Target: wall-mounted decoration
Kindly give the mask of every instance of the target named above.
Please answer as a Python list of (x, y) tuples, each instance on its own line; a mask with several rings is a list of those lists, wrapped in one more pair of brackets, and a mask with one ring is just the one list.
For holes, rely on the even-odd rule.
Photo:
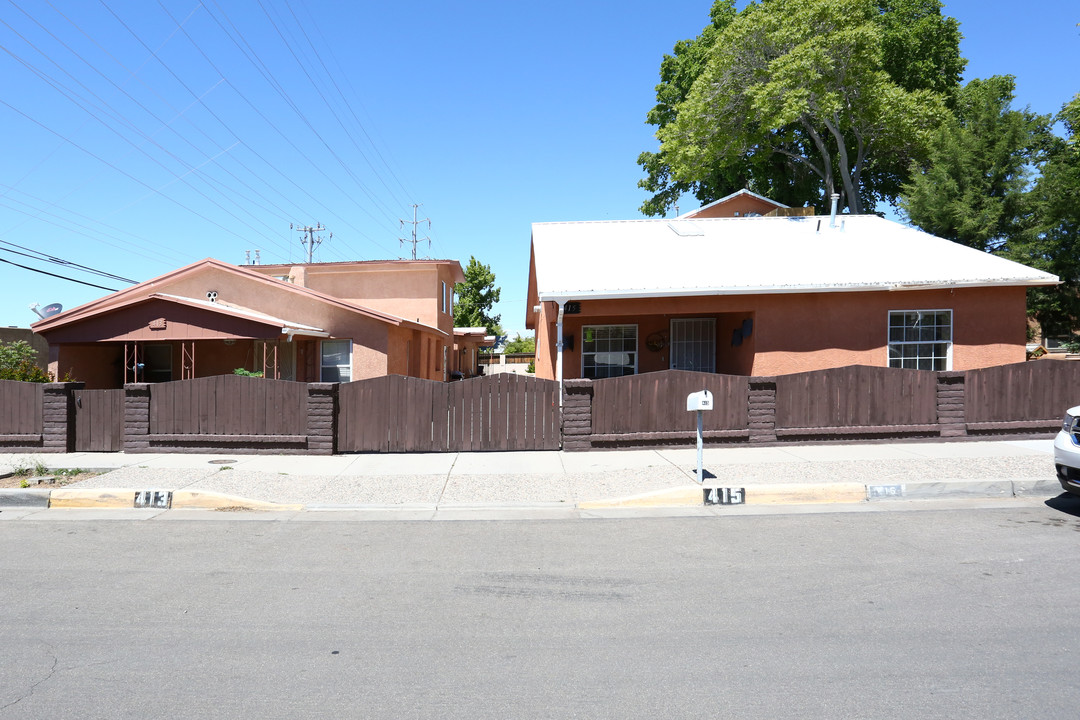
[(160, 318), (152, 320), (148, 323), (148, 328), (151, 330), (163, 330), (167, 328), (167, 323), (165, 318)]
[(665, 348), (668, 343), (668, 336), (666, 331), (659, 331), (651, 334), (647, 337), (645, 342), (646, 346), (650, 351), (657, 352)]

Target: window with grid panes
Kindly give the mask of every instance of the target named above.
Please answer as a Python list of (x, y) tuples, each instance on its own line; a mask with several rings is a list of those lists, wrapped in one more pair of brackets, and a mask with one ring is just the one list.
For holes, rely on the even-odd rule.
[(583, 326), (582, 331), (582, 378), (607, 378), (635, 374), (637, 370), (637, 325), (601, 325), (599, 326)]
[(889, 311), (889, 330), (888, 357), (889, 367), (939, 371), (951, 369), (952, 344), (952, 310), (911, 310), (911, 311)]

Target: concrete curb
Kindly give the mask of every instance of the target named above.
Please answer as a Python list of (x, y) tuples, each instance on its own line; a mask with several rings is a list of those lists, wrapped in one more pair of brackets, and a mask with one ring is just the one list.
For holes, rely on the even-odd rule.
[(206, 491), (174, 491), (172, 495), (171, 507), (175, 509), (184, 508), (211, 509), (217, 510), (226, 509), (237, 509), (267, 511), (301, 511), (305, 509), (305, 505), (297, 504), (282, 504), (264, 501), (252, 500), (224, 494)]
[[(261, 511), (304, 511), (305, 506), (297, 504), (284, 504), (255, 500), (207, 491), (181, 491), (113, 489), (86, 489), (66, 488), (62, 489), (0, 489), (0, 508), (71, 509), (122, 509), (147, 508), (159, 510), (189, 508), (218, 510), (225, 509), (237, 509)], [(141, 499), (142, 505), (136, 502)]]
[[(897, 485), (874, 485), (854, 483), (742, 485), (742, 502), (733, 504), (760, 505), (795, 505), (875, 502), (895, 500), (958, 498), (1008, 498), (1038, 496), (1052, 497), (1064, 492), (1056, 480), (993, 480), (989, 481), (949, 481), (901, 484)], [(715, 486), (692, 485), (672, 488), (626, 497), (579, 502), (577, 508), (585, 510), (628, 508), (686, 507), (704, 505), (704, 494)]]
[(50, 490), (26, 489), (0, 489), (0, 509), (5, 508), (49, 508)]
[[(739, 497), (738, 501), (723, 504), (769, 505), (797, 505), (878, 502), (892, 500), (959, 498), (1009, 498), (1038, 496), (1053, 497), (1063, 492), (1056, 479), (1018, 480), (995, 479), (972, 481), (942, 481), (885, 485), (850, 483), (801, 484), (797, 483), (748, 485), (737, 488), (742, 494), (728, 493), (728, 499)], [(78, 489), (74, 488), (32, 489), (0, 489), (0, 508), (25, 509), (124, 509), (145, 508), (162, 510), (169, 509), (242, 510), (273, 512), (322, 511), (340, 509), (357, 509), (353, 506), (287, 504), (256, 500), (209, 491), (187, 490)], [(575, 506), (552, 503), (552, 507), (575, 507), (580, 510), (698, 507), (707, 506), (705, 495), (715, 486), (719, 492), (722, 486), (694, 484), (669, 488), (631, 496), (578, 502)], [(411, 506), (379, 506), (378, 510), (419, 509)], [(516, 507), (513, 503), (485, 504), (483, 508)], [(437, 507), (424, 505), (422, 511), (435, 511)]]

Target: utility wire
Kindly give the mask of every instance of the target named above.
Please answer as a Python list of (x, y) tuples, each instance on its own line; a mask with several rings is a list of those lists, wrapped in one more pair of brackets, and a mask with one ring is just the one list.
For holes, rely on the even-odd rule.
[(93, 268), (49, 255), (8, 241), (0, 240), (1, 243), (15, 247), (27, 252), (21, 252), (0, 247), (0, 251), (19, 255), (37, 260), (43, 260), (55, 264), (66, 266), (92, 274), (98, 275), (109, 279), (113, 279), (132, 284), (136, 284), (138, 281), (127, 278)]
[(103, 286), (52, 273), (38, 269), (16, 263), (0, 258), (0, 262), (24, 269), (30, 271), (35, 272), (56, 278), (65, 280), (113, 292), (117, 292), (117, 289)]
[[(218, 75), (223, 77), (236, 94), (271, 128), (294, 150), (301, 155), (305, 155), (289, 136), (267, 117), (265, 113), (238, 87), (230, 81), (222, 69), (213, 61), (185, 28), (181, 27), (181, 31), (195, 49)], [(392, 256), (393, 251), (370, 237), (324, 203), (306, 188), (298, 183), (271, 163), (249, 144), (245, 142), (245, 147), (270, 168), (279, 174), (310, 199), (357, 233)], [(315, 169), (332, 185), (346, 197), (353, 197), (316, 164)], [(224, 33), (232, 39), (227, 30), (213, 14), (208, 13)], [(175, 24), (177, 21), (163, 3), (159, 0), (159, 5)], [(357, 203), (357, 206), (374, 219), (368, 211)]]

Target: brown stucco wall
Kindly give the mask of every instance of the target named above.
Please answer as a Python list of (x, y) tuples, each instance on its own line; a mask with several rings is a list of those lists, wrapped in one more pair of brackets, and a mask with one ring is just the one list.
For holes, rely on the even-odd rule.
[[(564, 378), (581, 377), (580, 337), (582, 325), (611, 324), (638, 324), (638, 365), (639, 373), (668, 368), (668, 352), (646, 350), (645, 341), (652, 332), (666, 331), (673, 317), (717, 317), (717, 371), (723, 373), (766, 376), (853, 365), (887, 366), (887, 316), (890, 310), (952, 309), (953, 313), (953, 370), (965, 370), (1024, 361), (1025, 355), (1026, 292), (1024, 288), (960, 288), (951, 290), (892, 292), (820, 293), (581, 301), (581, 315), (564, 315), (564, 335), (574, 336), (574, 348), (564, 352)], [(537, 377), (555, 378), (555, 339), (556, 303), (543, 303), (537, 318)], [(738, 348), (732, 345), (732, 332), (746, 318), (753, 318), (753, 333)]]
[[(288, 275), (295, 284), (333, 296), (354, 304), (434, 327), (452, 334), (453, 320), (450, 299), (454, 284), (460, 276), (460, 267), (455, 261), (389, 261), (384, 263), (371, 263), (315, 264), (303, 266), (249, 266), (245, 268), (269, 276)], [(444, 311), (442, 300), (442, 282), (447, 285), (447, 303)]]

